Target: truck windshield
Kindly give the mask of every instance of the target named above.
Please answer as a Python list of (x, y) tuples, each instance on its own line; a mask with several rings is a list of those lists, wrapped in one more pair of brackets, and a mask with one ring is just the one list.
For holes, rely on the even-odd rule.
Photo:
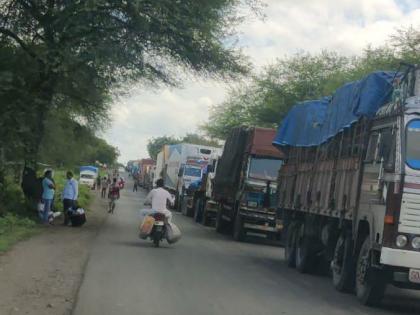
[(186, 167), (184, 171), (184, 176), (199, 177), (201, 177), (201, 169), (199, 168), (190, 167)]
[(81, 173), (80, 178), (88, 179), (92, 179), (95, 177), (93, 175), (87, 174), (82, 174)]
[(277, 179), (277, 175), (281, 165), (282, 165), (282, 160), (257, 158), (252, 158), (251, 161), (249, 171), (249, 177), (252, 178), (268, 180), (273, 180), (273, 181)]
[(407, 124), (406, 139), (406, 162), (409, 167), (415, 169), (420, 169), (420, 120), (416, 119), (411, 121)]

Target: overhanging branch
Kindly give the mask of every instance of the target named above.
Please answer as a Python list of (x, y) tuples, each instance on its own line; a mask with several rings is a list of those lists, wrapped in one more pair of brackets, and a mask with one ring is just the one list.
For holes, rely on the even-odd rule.
[(2, 27), (0, 27), (0, 33), (15, 40), (28, 55), (37, 60), (40, 62), (42, 62), (42, 60), (31, 50), (29, 48), (24, 42), (21, 38), (11, 31)]

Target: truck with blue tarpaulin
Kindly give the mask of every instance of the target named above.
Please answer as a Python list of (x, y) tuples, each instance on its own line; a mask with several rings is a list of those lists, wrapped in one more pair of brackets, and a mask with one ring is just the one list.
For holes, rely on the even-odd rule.
[(381, 302), (387, 285), (391, 284), (403, 288), (420, 289), (420, 71), (418, 67), (409, 66), (398, 72), (374, 72), (357, 81), (351, 82), (337, 89), (331, 96), (296, 104), (283, 119), (273, 142), (286, 156), (278, 177), (278, 213), (283, 221), (285, 244), (285, 259), (288, 265), (305, 273), (314, 272), (319, 268), (331, 270), (333, 286), (341, 292), (355, 292), (360, 302), (366, 305), (375, 305)]

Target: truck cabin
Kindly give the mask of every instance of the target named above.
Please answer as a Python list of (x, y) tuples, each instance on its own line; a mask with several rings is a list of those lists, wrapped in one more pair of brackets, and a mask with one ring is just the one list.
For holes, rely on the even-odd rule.
[(248, 168), (245, 174), (245, 179), (243, 183), (241, 204), (246, 207), (253, 208), (275, 208), (275, 199), (277, 187), (277, 183), (276, 183), (278, 172), (283, 162), (281, 159), (270, 157), (254, 156), (249, 157), (248, 163)]
[(196, 159), (189, 159), (185, 164), (181, 165), (178, 175), (183, 187), (186, 189), (188, 189), (191, 183), (198, 181), (202, 179), (203, 173), (208, 164), (208, 160)]

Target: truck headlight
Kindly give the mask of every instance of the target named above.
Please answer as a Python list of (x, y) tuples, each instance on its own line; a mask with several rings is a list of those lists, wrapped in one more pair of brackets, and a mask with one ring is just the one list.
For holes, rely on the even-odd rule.
[(411, 243), (413, 248), (416, 249), (420, 249), (420, 237), (414, 237)]
[(397, 247), (401, 247), (399, 248), (405, 247), (408, 241), (407, 237), (404, 235), (398, 235), (396, 239), (396, 243)]

